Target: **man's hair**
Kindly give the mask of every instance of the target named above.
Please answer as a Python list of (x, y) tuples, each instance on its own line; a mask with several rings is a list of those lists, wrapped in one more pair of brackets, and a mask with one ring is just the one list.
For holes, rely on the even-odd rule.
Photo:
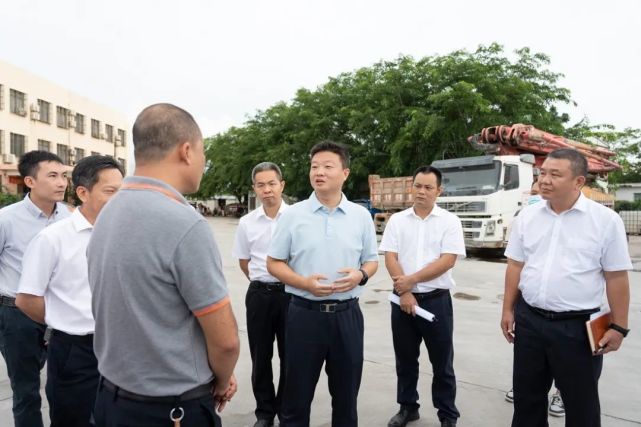
[(258, 173), (266, 171), (270, 171), (270, 170), (275, 172), (277, 176), (279, 181), (282, 181), (282, 174), (280, 168), (275, 164), (271, 162), (262, 162), (253, 167), (251, 175), (252, 179), (252, 183), (255, 183), (255, 178)]
[(133, 137), (135, 161), (139, 163), (158, 161), (163, 159), (174, 147), (185, 142), (195, 143), (203, 138), (199, 127), (190, 113), (176, 106), (166, 103), (160, 103), (146, 107), (138, 116), (133, 126), (132, 133)]
[(437, 182), (437, 186), (439, 187), (441, 186), (442, 178), (442, 174), (440, 170), (432, 166), (419, 166), (415, 171), (413, 175), (413, 183), (415, 180), (417, 175), (420, 174), (428, 174), (432, 173), (436, 176)]
[(350, 167), (350, 157), (348, 147), (342, 144), (327, 140), (318, 143), (314, 145), (310, 151), (310, 158), (313, 158), (317, 153), (322, 152), (331, 152), (336, 154), (340, 157), (343, 168), (346, 169)]
[(42, 162), (55, 162), (63, 164), (62, 158), (48, 151), (35, 150), (26, 153), (19, 159), (18, 169), (20, 174), (23, 179), (30, 176), (35, 178), (39, 170), (40, 164)]
[(580, 176), (587, 177), (588, 171), (588, 163), (586, 159), (583, 154), (576, 150), (571, 148), (566, 148), (562, 149), (558, 149), (551, 152), (547, 156), (547, 158), (560, 159), (569, 160), (572, 172), (575, 177)]
[(121, 164), (111, 157), (100, 155), (93, 155), (81, 159), (75, 166), (72, 173), (72, 182), (76, 190), (80, 185), (92, 191), (93, 186), (98, 182), (99, 176), (99, 172), (106, 169), (116, 169), (124, 176), (125, 174), (124, 169)]

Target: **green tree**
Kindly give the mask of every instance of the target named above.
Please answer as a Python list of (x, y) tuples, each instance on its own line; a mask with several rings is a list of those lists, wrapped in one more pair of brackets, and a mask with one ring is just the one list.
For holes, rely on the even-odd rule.
[(560, 75), (547, 69), (550, 61), (546, 55), (523, 48), (508, 56), (500, 45), (481, 46), (473, 52), (461, 50), (440, 56), (431, 56), (416, 60), (409, 56), (401, 56), (392, 61), (385, 61), (331, 78), (315, 90), (299, 89), (291, 102), (281, 102), (263, 111), (259, 111), (241, 127), (234, 128), (207, 139), (207, 155), (211, 165), (204, 178), (201, 195), (220, 193), (245, 194), (250, 188), (250, 171), (252, 166), (261, 161), (273, 161), (282, 167), (287, 183), (286, 192), (297, 197), (305, 197), (312, 191), (308, 181), (309, 148), (321, 140), (328, 139), (348, 145), (352, 154), (351, 176), (344, 190), (350, 198), (367, 194), (367, 174), (379, 174), (383, 176), (408, 175), (419, 165), (431, 163), (435, 159), (478, 155), (466, 142), (466, 138), (484, 127), (497, 124), (527, 123), (554, 133), (562, 133), (569, 117), (558, 113), (557, 105), (571, 102), (569, 90), (558, 86)]
[(621, 183), (636, 182), (641, 182), (641, 129), (627, 128), (621, 131), (617, 130), (613, 125), (605, 124), (591, 125), (588, 119), (585, 118), (566, 130), (565, 135), (570, 138), (606, 146), (608, 148), (616, 153), (614, 160), (621, 165), (622, 169), (608, 174), (608, 180), (610, 184), (616, 185)]

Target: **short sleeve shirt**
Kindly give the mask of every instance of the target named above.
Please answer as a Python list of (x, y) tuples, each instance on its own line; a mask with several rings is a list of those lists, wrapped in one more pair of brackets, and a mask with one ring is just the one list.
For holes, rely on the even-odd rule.
[[(291, 268), (297, 273), (305, 277), (315, 274), (322, 274), (328, 279), (320, 282), (329, 284), (342, 277), (338, 270), (345, 268), (359, 268), (364, 262), (378, 262), (378, 255), (376, 237), (373, 221), (369, 212), (363, 207), (351, 202), (343, 195), (340, 204), (331, 211), (320, 203), (313, 192), (309, 199), (296, 203), (283, 213), (277, 224), (269, 251), (269, 256), (275, 259), (286, 260)], [(326, 297), (317, 297), (309, 292), (290, 286), (286, 286), (286, 292), (311, 300), (344, 300), (358, 297), (362, 292), (362, 287), (358, 286), (347, 292), (332, 294)]]
[(532, 306), (557, 312), (592, 309), (600, 307), (605, 287), (604, 271), (619, 271), (632, 269), (623, 222), (616, 212), (587, 198), (582, 193), (572, 208), (560, 214), (554, 212), (547, 201), (532, 205), (522, 211), (514, 221), (505, 254), (508, 258), (524, 263), (519, 282), (519, 288), (525, 301)]
[[(435, 205), (429, 215), (423, 219), (416, 215), (413, 208), (406, 209), (391, 216), (385, 230), (379, 249), (385, 252), (393, 252), (398, 254), (398, 261), (405, 275), (413, 274), (440, 258), (444, 254), (453, 254), (462, 259), (466, 254), (462, 227), (460, 219), (455, 215)], [(450, 289), (454, 287), (455, 283), (450, 269), (438, 277), (429, 281), (417, 283), (411, 292), (427, 292), (437, 289)]]
[(174, 396), (211, 381), (213, 374), (209, 366), (204, 335), (196, 317), (229, 303), (220, 254), (207, 221), (191, 207), (176, 190), (164, 182), (149, 178), (134, 176), (125, 178), (122, 189), (105, 205), (96, 222), (87, 251), (89, 283), (93, 294), (92, 308), (96, 324), (94, 346), (100, 373), (112, 382), (125, 390), (148, 396)]

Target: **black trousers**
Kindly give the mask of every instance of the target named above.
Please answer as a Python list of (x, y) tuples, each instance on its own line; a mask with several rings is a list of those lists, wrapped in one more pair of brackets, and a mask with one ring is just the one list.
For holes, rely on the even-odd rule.
[(397, 383), (397, 401), (401, 406), (409, 409), (418, 408), (419, 396), (417, 386), (419, 375), (419, 360), (421, 342), (425, 343), (432, 366), (433, 376), (431, 391), (433, 405), (436, 409), (439, 420), (455, 420), (461, 416), (455, 404), (456, 390), (456, 380), (453, 365), (454, 352), (453, 345), (453, 312), (450, 292), (445, 292), (434, 298), (417, 299), (418, 305), (436, 315), (437, 321), (430, 322), (418, 316), (414, 317), (403, 312), (397, 304), (392, 304), (391, 320), (396, 361)]
[(103, 387), (99, 387), (94, 412), (96, 427), (174, 427), (174, 423), (170, 418), (170, 413), (177, 405), (184, 410), (184, 417), (180, 422), (181, 427), (222, 427), (221, 418), (215, 413), (213, 397), (207, 396), (197, 399), (176, 403), (156, 403), (140, 402), (123, 398)]
[(15, 427), (43, 427), (41, 409), (40, 382), (40, 371), (44, 365), (46, 358), (44, 339), (45, 326), (33, 321), (17, 308), (4, 305), (0, 305), (0, 350), (6, 362), (8, 375), (13, 393), (13, 412)]
[(310, 420), (310, 408), (323, 363), (328, 377), (328, 386), (332, 401), (332, 427), (358, 427), (357, 399), (361, 381), (363, 362), (363, 337), (364, 331), (363, 316), (356, 299), (344, 305), (340, 311), (332, 312), (322, 312), (318, 309), (300, 306), (301, 299), (292, 296), (288, 312), (286, 336), (286, 378), (280, 425), (284, 427), (308, 427)]
[(53, 331), (48, 347), (46, 393), (49, 404), (51, 427), (86, 427), (94, 425), (92, 419), (92, 413), (95, 402), (99, 379), (99, 373), (97, 367), (97, 361), (93, 349), (93, 335), (81, 336), (72, 336), (59, 331)]
[[(264, 419), (273, 420), (280, 411), (285, 381), (285, 331), (287, 311), (290, 297), (284, 290), (270, 290), (263, 286), (250, 285), (245, 299), (248, 337), (252, 362), (252, 373), (251, 378), (253, 391), (256, 402), (255, 414), (258, 419)], [(280, 374), (276, 392), (273, 381), (272, 361), (274, 344), (275, 339), (277, 343), (277, 347), (280, 360)]]
[(603, 356), (592, 356), (589, 346), (585, 323), (589, 316), (565, 320), (548, 320), (527, 307), (524, 301), (520, 299), (515, 310), (515, 329), (513, 378), (514, 390), (514, 413), (512, 427), (539, 427), (548, 426), (548, 391), (554, 379), (561, 393), (565, 408), (565, 422), (567, 427), (597, 427), (601, 426), (598, 381), (602, 368)]

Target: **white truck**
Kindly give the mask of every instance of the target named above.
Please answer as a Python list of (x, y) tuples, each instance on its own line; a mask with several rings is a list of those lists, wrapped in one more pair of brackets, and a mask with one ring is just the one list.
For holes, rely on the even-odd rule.
[[(529, 125), (518, 124), (510, 126), (497, 126), (483, 129), (480, 134), (473, 135), (467, 140), (474, 146), (487, 154), (483, 156), (434, 161), (432, 165), (443, 172), (443, 191), (437, 202), (439, 206), (459, 216), (463, 226), (466, 248), (500, 249), (506, 247), (512, 222), (520, 210), (526, 205), (531, 187), (538, 174), (538, 169), (548, 153), (558, 148), (575, 148), (586, 156), (592, 184), (606, 177), (608, 172), (620, 168), (618, 164), (610, 160), (614, 153), (606, 149), (574, 141), (539, 130)], [(370, 195), (372, 206), (385, 211), (375, 216), (377, 232), (382, 232), (389, 216), (394, 212), (411, 206), (411, 177), (393, 178), (381, 178), (375, 175), (370, 175)], [(583, 189), (586, 196), (607, 205), (613, 205), (614, 198), (593, 186)]]

